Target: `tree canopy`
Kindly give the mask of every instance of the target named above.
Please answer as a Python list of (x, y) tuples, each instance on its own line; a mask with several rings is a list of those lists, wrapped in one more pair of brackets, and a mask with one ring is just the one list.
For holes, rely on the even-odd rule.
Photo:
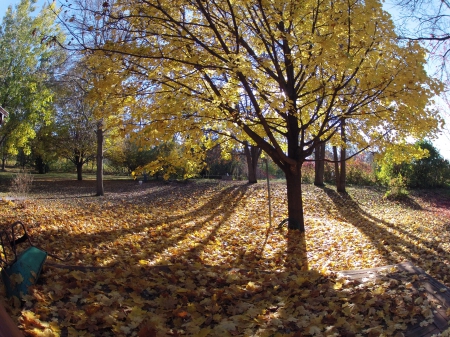
[[(82, 16), (72, 11), (66, 21), (67, 27), (82, 48), (105, 52), (116, 60), (116, 64), (151, 91), (151, 96), (142, 105), (143, 109), (133, 113), (150, 122), (148, 133), (161, 137), (165, 130), (188, 130), (194, 140), (192, 147), (212, 130), (222, 130), (237, 137), (246, 137), (268, 154), (286, 174), (290, 227), (304, 229), (301, 197), (301, 165), (319, 143), (330, 140), (337, 145), (342, 145), (344, 140), (363, 147), (371, 144), (384, 149), (411, 136), (421, 138), (438, 128), (436, 113), (426, 105), (440, 89), (439, 83), (429, 78), (424, 70), (425, 50), (413, 42), (399, 44), (390, 16), (384, 12), (379, 1), (330, 1), (318, 2), (240, 0), (205, 2), (198, 0), (157, 1), (147, 0), (133, 1), (119, 0), (111, 3), (105, 2), (102, 10), (80, 6)], [(105, 31), (120, 32), (120, 40), (106, 40), (103, 45), (92, 45), (92, 37)], [(89, 16), (105, 24), (99, 29), (85, 18)]]
[(8, 152), (16, 153), (19, 148), (28, 149), (27, 141), (35, 136), (34, 123), (48, 121), (52, 113), (52, 99), (54, 94), (50, 83), (57, 72), (58, 66), (63, 59), (64, 54), (61, 50), (46, 42), (43, 36), (54, 35), (63, 41), (63, 37), (55, 22), (55, 17), (52, 13), (50, 7), (43, 8), (37, 15), (33, 15), (35, 0), (22, 0), (15, 8), (9, 7), (3, 19), (0, 29), (0, 105), (10, 113), (6, 122), (0, 129), (0, 142)]

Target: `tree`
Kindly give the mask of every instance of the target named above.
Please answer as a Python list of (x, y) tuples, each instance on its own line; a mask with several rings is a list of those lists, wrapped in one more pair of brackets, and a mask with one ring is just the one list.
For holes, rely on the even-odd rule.
[(426, 140), (416, 142), (415, 147), (416, 151), (422, 155), (415, 158), (412, 156), (399, 161), (394, 159), (390, 153), (387, 153), (379, 162), (377, 174), (378, 179), (386, 185), (390, 187), (401, 180), (405, 187), (416, 188), (422, 188), (439, 187), (444, 186), (446, 182), (450, 179), (450, 165), (448, 161), (443, 159), (438, 150), (433, 146), (431, 142)]
[(57, 95), (54, 101), (56, 111), (52, 134), (53, 144), (57, 144), (54, 148), (54, 152), (73, 163), (76, 168), (78, 181), (83, 179), (83, 166), (89, 162), (95, 159), (95, 146), (96, 142), (95, 131), (95, 123), (93, 113), (93, 108), (87, 103), (86, 79), (82, 76), (86, 74), (84, 64), (79, 60), (73, 60), (67, 64), (68, 68), (55, 85), (55, 89)]
[(425, 150), (427, 154), (424, 158), (413, 160), (410, 166), (409, 173), (406, 177), (408, 182), (408, 186), (415, 188), (420, 187), (418, 188), (442, 187), (450, 178), (450, 165), (448, 161), (443, 159), (438, 150), (434, 147), (432, 143), (426, 140), (416, 142), (416, 146), (423, 150)]
[(40, 123), (47, 123), (52, 115), (52, 99), (54, 94), (51, 88), (50, 83), (64, 56), (63, 52), (44, 40), (43, 36), (54, 35), (63, 40), (59, 27), (55, 23), (55, 17), (48, 6), (35, 16), (32, 16), (35, 0), (22, 0), (15, 8), (9, 7), (3, 19), (0, 29), (0, 105), (10, 113), (0, 131), (0, 144), (5, 152), (16, 154), (21, 147), (29, 154), (30, 149), (27, 141), (35, 136), (35, 124)]
[(121, 74), (115, 71), (109, 58), (105, 59), (102, 53), (95, 53), (88, 56), (83, 62), (86, 66), (87, 92), (86, 103), (91, 107), (96, 126), (95, 131), (97, 142), (96, 160), (97, 168), (96, 176), (97, 188), (97, 196), (104, 196), (103, 175), (103, 162), (105, 137), (109, 132), (111, 136), (121, 136), (120, 130), (124, 124), (124, 115), (126, 111), (127, 103), (127, 97), (123, 89), (123, 83), (124, 79)]
[(257, 146), (253, 145), (249, 145), (248, 142), (244, 142), (244, 152), (246, 159), (248, 171), (248, 183), (250, 184), (257, 183), (257, 174), (258, 160), (262, 152), (262, 149)]
[(113, 146), (109, 148), (108, 152), (106, 156), (113, 166), (120, 168), (126, 168), (130, 174), (134, 171), (143, 166), (147, 164), (153, 160), (151, 150), (144, 150), (142, 147), (136, 140), (129, 136), (128, 136), (120, 141), (115, 141)]
[[(105, 138), (109, 133), (110, 137), (122, 136), (121, 130), (125, 123), (125, 118), (127, 110), (131, 104), (132, 100), (127, 92), (135, 89), (129, 89), (126, 82), (127, 75), (115, 70), (115, 60), (104, 53), (100, 51), (91, 53), (84, 56), (80, 62), (85, 68), (83, 73), (85, 96), (84, 101), (90, 107), (95, 125), (95, 132), (97, 141), (96, 160), (97, 170), (96, 174), (97, 190), (97, 196), (104, 196), (103, 175), (103, 165)], [(97, 45), (104, 43), (107, 38), (118, 38), (112, 33), (108, 34), (106, 33), (95, 38), (92, 44)], [(96, 20), (100, 28), (102, 26), (101, 20)], [(99, 6), (99, 2), (97, 0), (94, 5)]]
[[(343, 143), (340, 134), (341, 123), (345, 120), (346, 136), (348, 141), (364, 147), (372, 143), (383, 149), (402, 140), (407, 136), (422, 137), (438, 128), (434, 111), (426, 107), (428, 100), (441, 89), (439, 84), (427, 77), (424, 67), (424, 50), (415, 42), (399, 44), (392, 23), (378, 1), (353, 2), (273, 1), (246, 0), (205, 2), (200, 0), (157, 1), (141, 0), (106, 3), (102, 11), (91, 11), (92, 17), (105, 17), (109, 30), (123, 32), (121, 42), (107, 41), (101, 46), (83, 45), (87, 49), (100, 49), (117, 60), (116, 65), (127, 71), (135, 70), (134, 75), (142, 74), (141, 81), (152, 82), (151, 108), (140, 111), (146, 120), (156, 121), (151, 125), (155, 133), (161, 130), (187, 130), (197, 141), (203, 137), (206, 130), (222, 128), (228, 132), (247, 137), (267, 154), (286, 174), (289, 228), (304, 230), (301, 178), (302, 165), (319, 143), (331, 140), (335, 146)], [(65, 23), (79, 44), (83, 44), (83, 32), (99, 33), (93, 25), (83, 27), (82, 18), (70, 15)], [(249, 105), (243, 108), (239, 104), (244, 96), (249, 98)]]
[(56, 134), (53, 139), (58, 145), (56, 152), (73, 163), (75, 165), (77, 173), (77, 180), (82, 180), (83, 172), (83, 166), (95, 158), (95, 143), (96, 145), (95, 130), (91, 121), (84, 116), (81, 111), (65, 111), (66, 115), (61, 116), (57, 121)]
[(319, 186), (324, 186), (325, 161), (326, 145), (326, 144), (322, 142), (317, 144), (315, 149), (314, 152), (315, 174), (314, 181), (314, 185)]
[(342, 144), (340, 148), (340, 155), (338, 158), (337, 146), (333, 146), (333, 155), (335, 166), (335, 173), (336, 187), (338, 192), (345, 192), (346, 180), (346, 169), (347, 153), (346, 149), (347, 145), (347, 137), (345, 129), (346, 122), (344, 118), (340, 123), (340, 127)]
[(36, 137), (30, 141), (31, 155), (34, 161), (35, 167), (39, 174), (44, 174), (48, 172), (49, 166), (50, 163), (56, 161), (58, 158), (58, 153), (57, 148), (62, 144), (55, 142), (54, 133), (54, 124), (40, 124), (36, 129)]

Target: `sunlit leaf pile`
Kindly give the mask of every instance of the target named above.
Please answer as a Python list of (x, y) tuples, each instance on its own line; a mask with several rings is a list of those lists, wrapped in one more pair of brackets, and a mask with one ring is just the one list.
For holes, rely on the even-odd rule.
[(64, 264), (50, 258), (36, 284), (19, 309), (10, 303), (8, 309), (23, 331), (30, 336), (334, 336), (360, 336), (399, 335), (412, 323), (429, 324), (433, 317), (434, 305), (422, 293), (411, 289), (411, 277), (397, 272), (397, 279), (389, 276), (397, 270), (387, 271), (383, 277), (362, 282), (346, 279), (338, 271), (368, 268), (410, 261), (446, 285), (450, 287), (450, 217), (449, 196), (442, 192), (440, 196), (419, 191), (403, 202), (384, 201), (382, 191), (372, 188), (349, 188), (349, 195), (338, 194), (333, 187), (320, 188), (304, 185), (306, 236), (288, 232), (285, 226), (278, 230), (278, 224), (287, 217), (285, 184), (273, 183), (271, 188), (273, 216), (270, 223), (266, 184), (247, 185), (243, 182), (138, 183), (130, 181), (105, 183), (106, 197), (92, 197), (94, 182), (35, 182), (34, 191), (26, 201), (1, 201), (0, 224), (8, 224), (20, 219), (26, 224), (35, 244), (58, 256), (73, 255), (65, 264), (72, 268), (55, 268), (50, 262)]

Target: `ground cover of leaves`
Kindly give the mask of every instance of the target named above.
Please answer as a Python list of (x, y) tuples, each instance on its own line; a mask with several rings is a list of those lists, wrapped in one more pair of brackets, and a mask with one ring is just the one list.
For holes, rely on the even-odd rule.
[(385, 201), (381, 189), (349, 187), (347, 195), (338, 194), (332, 186), (323, 188), (305, 185), (303, 194), (306, 222), (306, 235), (278, 230), (277, 225), (287, 217), (285, 185), (277, 182), (271, 185), (273, 217), (271, 227), (269, 223), (267, 186), (263, 183), (248, 185), (243, 182), (214, 182), (206, 181), (182, 183), (151, 182), (140, 185), (134, 181), (105, 181), (105, 197), (94, 197), (95, 181), (35, 181), (27, 200), (0, 202), (0, 225), (20, 220), (26, 224), (36, 244), (60, 256), (73, 253), (67, 264), (78, 266), (95, 266), (95, 269), (57, 268), (46, 265), (37, 284), (32, 288), (22, 308), (7, 302), (8, 309), (27, 336), (338, 336), (399, 336), (409, 323), (428, 324), (433, 316), (433, 306), (422, 293), (411, 290), (411, 279), (386, 277), (365, 282), (350, 281), (338, 274), (340, 270), (369, 268), (411, 261), (444, 284), (450, 287), (450, 197), (447, 190), (413, 192), (404, 202)]

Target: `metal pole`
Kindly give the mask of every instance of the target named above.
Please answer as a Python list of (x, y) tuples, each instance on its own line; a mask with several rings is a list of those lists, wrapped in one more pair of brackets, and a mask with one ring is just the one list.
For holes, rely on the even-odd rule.
[(269, 228), (271, 228), (272, 224), (272, 218), (271, 213), (272, 215), (271, 199), (271, 195), (269, 177), (268, 164), (268, 160), (269, 159), (265, 158), (266, 168), (266, 173), (267, 183), (268, 193), (269, 211)]

